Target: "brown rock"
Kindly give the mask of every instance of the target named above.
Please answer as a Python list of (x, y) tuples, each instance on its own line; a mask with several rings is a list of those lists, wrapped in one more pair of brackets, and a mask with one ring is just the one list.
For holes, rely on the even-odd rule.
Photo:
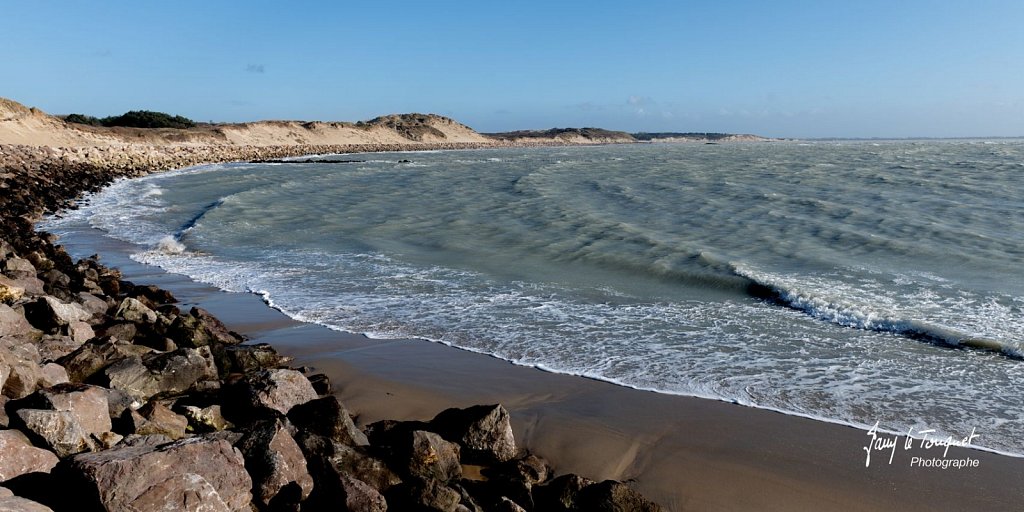
[(544, 485), (533, 488), (533, 496), (536, 510), (548, 510), (556, 512), (566, 512), (578, 510), (577, 503), (579, 491), (595, 483), (593, 481), (574, 474), (568, 474), (556, 478)]
[(47, 450), (34, 447), (25, 435), (16, 430), (0, 430), (0, 471), (0, 482), (25, 474), (37, 472), (49, 473), (59, 460), (56, 455)]
[(184, 416), (177, 414), (158, 402), (149, 402), (137, 411), (130, 412), (135, 428), (134, 433), (142, 435), (161, 434), (175, 440), (185, 437), (188, 421)]
[(434, 479), (444, 482), (456, 481), (462, 477), (462, 469), (459, 459), (459, 446), (443, 439), (435, 433), (424, 431), (414, 431), (403, 446), (398, 447), (395, 461), (408, 475), (425, 480)]
[(40, 367), (39, 376), (37, 382), (37, 386), (41, 388), (45, 388), (69, 382), (69, 377), (65, 369), (57, 363), (46, 363)]
[(9, 306), (5, 304), (0, 304), (0, 336), (23, 334), (34, 329), (24, 316), (15, 311)]
[(101, 452), (76, 456), (71, 463), (72, 468), (81, 472), (106, 510), (167, 510), (168, 505), (173, 504), (173, 510), (213, 512), (250, 511), (252, 481), (245, 469), (242, 454), (224, 439), (191, 438), (155, 447), (143, 445), (119, 447)]
[(4, 496), (0, 495), (0, 511), (5, 512), (54, 512), (51, 508), (45, 506), (37, 502), (11, 494)]

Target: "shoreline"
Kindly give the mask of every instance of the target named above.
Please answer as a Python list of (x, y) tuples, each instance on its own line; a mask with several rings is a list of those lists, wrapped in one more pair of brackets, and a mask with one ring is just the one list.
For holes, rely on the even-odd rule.
[[(888, 510), (897, 502), (902, 510), (921, 510), (975, 506), (990, 509), (1014, 509), (1024, 494), (1013, 489), (1024, 472), (1024, 461), (987, 451), (952, 448), (949, 457), (979, 459), (980, 468), (942, 470), (888, 466), (864, 468), (864, 446), (868, 438), (863, 429), (715, 400), (643, 391), (591, 379), (518, 366), (496, 358), (422, 340), (376, 341), (310, 324), (302, 324), (265, 305), (256, 295), (223, 292), (208, 288), (197, 296), (216, 296), (208, 308), (234, 328), (296, 357), (297, 363), (310, 364), (327, 373), (340, 391), (339, 398), (361, 416), (360, 424), (398, 415), (404, 419), (427, 419), (445, 406), (500, 401), (511, 410), (515, 435), (536, 452), (552, 460), (559, 472), (570, 471), (599, 477), (634, 479), (639, 490), (672, 510), (694, 507), (711, 510), (784, 510), (803, 509)], [(174, 276), (154, 267), (140, 274)], [(171, 283), (169, 287), (204, 288), (201, 284)], [(615, 453), (592, 454), (595, 444)], [(438, 368), (444, 368), (445, 383), (436, 382)], [(746, 493), (735, 493), (738, 478)], [(964, 489), (975, 489), (976, 493), (965, 495)], [(181, 276), (167, 280), (191, 281)]]

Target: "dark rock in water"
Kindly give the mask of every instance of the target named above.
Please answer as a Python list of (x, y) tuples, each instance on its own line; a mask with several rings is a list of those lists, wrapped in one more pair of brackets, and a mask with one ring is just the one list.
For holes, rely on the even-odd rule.
[(430, 423), (431, 429), (446, 439), (459, 444), (462, 448), (463, 460), (468, 463), (485, 465), (510, 460), (516, 455), (515, 443), (508, 412), (500, 405), (480, 405), (464, 409), (448, 409), (437, 415)]
[(536, 510), (541, 510), (557, 512), (568, 512), (582, 509), (577, 506), (579, 493), (583, 489), (595, 483), (593, 481), (574, 474), (568, 474), (556, 478), (544, 485), (533, 487), (533, 497)]
[(250, 511), (252, 480), (245, 470), (243, 455), (225, 440), (197, 437), (158, 446), (141, 445), (115, 448), (101, 452), (76, 456), (70, 462), (71, 469), (79, 472), (90, 492), (82, 496), (83, 501), (92, 496), (98, 498), (98, 504), (107, 510), (166, 510), (171, 503), (175, 510), (206, 511)]
[(231, 411), (224, 410), (230, 420), (235, 417), (260, 416), (266, 410), (275, 411), (281, 414), (286, 414), (295, 406), (317, 399), (317, 395), (308, 380), (298, 371), (287, 369), (269, 369), (247, 375), (239, 382), (231, 386), (229, 393), (231, 398), (225, 406), (231, 405)]
[(294, 406), (288, 413), (289, 420), (301, 431), (324, 436), (332, 439), (340, 443), (352, 446), (365, 446), (369, 444), (367, 437), (354, 424), (348, 412), (335, 396), (327, 396)]
[(414, 480), (395, 487), (385, 494), (389, 504), (396, 510), (419, 510), (453, 512), (457, 509), (460, 501), (460, 493), (437, 480), (422, 481)]
[(625, 484), (611, 480), (590, 485), (582, 489), (577, 496), (577, 509), (599, 512), (659, 512), (663, 509), (658, 505), (646, 499), (642, 495)]
[(260, 422), (251, 427), (236, 445), (245, 457), (245, 465), (254, 483), (254, 500), (259, 504), (274, 510), (297, 510), (299, 504), (310, 495), (314, 484), (301, 449), (280, 420)]
[(329, 378), (326, 374), (317, 374), (309, 375), (308, 378), (315, 390), (320, 395), (329, 395), (332, 391), (332, 386)]
[[(16, 430), (0, 430), (0, 479), (0, 483), (27, 473), (41, 472), (48, 473), (58, 462), (57, 455), (47, 450), (34, 447), (25, 435)], [(0, 510), (4, 510), (1, 505)]]

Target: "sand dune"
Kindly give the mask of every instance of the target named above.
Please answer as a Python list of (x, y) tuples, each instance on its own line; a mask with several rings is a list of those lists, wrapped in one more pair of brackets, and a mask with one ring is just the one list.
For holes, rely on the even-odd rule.
[(366, 122), (352, 123), (340, 122), (263, 121), (249, 123), (204, 125), (189, 129), (147, 129), (95, 127), (71, 123), (8, 99), (0, 98), (0, 144), (73, 147), (136, 144), (177, 146), (222, 144), (248, 146), (380, 144), (485, 143), (493, 140), (451, 119), (431, 114), (407, 114), (383, 116)]

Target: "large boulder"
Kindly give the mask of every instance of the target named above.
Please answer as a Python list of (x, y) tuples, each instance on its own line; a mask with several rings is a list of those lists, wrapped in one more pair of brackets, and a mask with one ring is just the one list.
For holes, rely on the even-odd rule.
[(249, 345), (232, 345), (226, 346), (215, 354), (219, 367), (224, 375), (235, 373), (245, 374), (265, 369), (279, 368), (284, 360), (271, 345), (264, 343)]
[(0, 487), (0, 512), (53, 512), (52, 509), (34, 501), (22, 497), (16, 496), (10, 491)]
[(452, 408), (439, 413), (430, 423), (431, 429), (446, 439), (461, 445), (464, 462), (485, 465), (507, 461), (515, 457), (516, 449), (509, 413), (500, 405), (480, 405), (462, 409)]
[(9, 408), (41, 409), (67, 412), (87, 434), (98, 435), (111, 430), (107, 389), (85, 384), (63, 383), (47, 388), (41, 389), (26, 398), (10, 403)]
[(25, 316), (33, 326), (47, 332), (65, 332), (72, 323), (85, 322), (91, 318), (92, 314), (76, 303), (67, 303), (50, 296), (43, 296), (30, 303), (25, 304)]
[(0, 337), (0, 389), (3, 395), (15, 399), (22, 398), (32, 393), (37, 387), (40, 377), (40, 357), (37, 347), (21, 337), (11, 336)]
[(157, 313), (148, 307), (142, 302), (134, 298), (128, 297), (123, 300), (114, 314), (115, 318), (138, 324), (154, 324), (157, 320)]
[(62, 411), (23, 408), (16, 411), (11, 419), (13, 424), (16, 417), (18, 426), (33, 437), (37, 444), (45, 445), (61, 458), (87, 451), (96, 451), (99, 446), (89, 432), (84, 429), (72, 412)]
[(36, 276), (36, 269), (31, 262), (26, 259), (15, 257), (11, 257), (1, 262), (3, 273), (9, 277), (16, 278), (32, 276)]
[(351, 446), (365, 446), (369, 444), (366, 435), (356, 427), (351, 417), (342, 403), (334, 396), (326, 396), (293, 407), (288, 413), (288, 417), (292, 424), (301, 431), (322, 435)]
[(580, 491), (585, 488), (594, 484), (593, 481), (574, 474), (566, 474), (558, 477), (543, 485), (535, 487), (532, 492), (536, 510), (543, 510), (557, 512), (569, 512), (581, 509), (577, 505)]
[(297, 510), (299, 503), (309, 497), (314, 484), (301, 449), (280, 420), (259, 422), (248, 430), (237, 446), (244, 456), (247, 469), (254, 482), (255, 501), (264, 506), (276, 510)]
[(382, 492), (401, 483), (402, 479), (381, 460), (368, 454), (365, 449), (346, 445), (320, 435), (306, 433), (299, 431), (296, 439), (305, 456), (310, 471), (314, 478), (317, 491), (329, 494), (338, 491), (342, 477), (346, 475), (359, 480)]
[(40, 472), (47, 473), (58, 463), (59, 459), (50, 451), (33, 446), (24, 434), (16, 430), (0, 430), (0, 471), (0, 483), (24, 474)]
[(250, 511), (252, 481), (245, 469), (243, 454), (224, 439), (197, 437), (157, 446), (142, 444), (75, 456), (71, 462), (71, 468), (81, 474), (87, 485), (106, 510), (146, 511), (153, 510), (170, 510), (214, 512)]
[(112, 338), (95, 339), (82, 345), (69, 354), (60, 358), (55, 361), (65, 367), (72, 381), (81, 382), (88, 380), (113, 363), (130, 357), (140, 358), (153, 352), (153, 349), (136, 345)]
[(168, 330), (168, 334), (179, 346), (196, 347), (214, 344), (234, 345), (243, 342), (243, 337), (227, 329), (225, 325), (207, 311), (194, 306), (187, 315), (177, 316), (171, 324)]
[(269, 369), (250, 374), (233, 386), (231, 395), (233, 399), (231, 405), (236, 416), (260, 415), (268, 411), (275, 411), (281, 414), (286, 414), (295, 406), (317, 399), (317, 394), (306, 377), (298, 371), (287, 369)]
[(188, 421), (185, 417), (174, 412), (158, 402), (150, 402), (136, 411), (128, 409), (123, 413), (122, 420), (126, 432), (130, 434), (147, 435), (159, 434), (175, 440), (185, 437)]
[(103, 373), (110, 387), (124, 392), (140, 401), (147, 401), (152, 397), (174, 396), (195, 389), (201, 385), (217, 385), (218, 374), (208, 347), (202, 347), (198, 349), (185, 348), (162, 354), (151, 354), (141, 358), (136, 356), (123, 359), (103, 369)]
[(14, 310), (9, 306), (5, 304), (0, 304), (0, 336), (13, 335), (18, 335), (33, 330), (33, 327), (23, 315)]
[(582, 489), (577, 496), (577, 509), (598, 512), (661, 512), (662, 508), (658, 505), (645, 498), (639, 493), (623, 483), (610, 480), (588, 486)]

